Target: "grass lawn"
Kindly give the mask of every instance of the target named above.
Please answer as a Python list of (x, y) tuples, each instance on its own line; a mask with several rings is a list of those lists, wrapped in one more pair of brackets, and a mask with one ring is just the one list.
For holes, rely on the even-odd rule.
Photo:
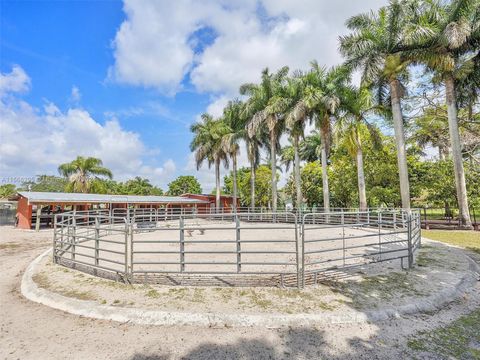
[[(411, 350), (420, 354), (425, 355), (425, 353), (434, 358), (449, 359), (480, 359), (480, 307), (471, 313), (461, 317), (455, 321), (445, 326), (430, 331), (418, 333), (408, 341), (408, 345)], [(422, 230), (422, 236), (434, 240), (466, 248), (480, 254), (480, 231), (434, 230)]]
[(480, 253), (480, 231), (471, 231), (449, 230), (422, 230), (422, 236), (432, 240), (435, 240), (454, 245), (466, 248), (475, 252)]
[(467, 315), (460, 318), (447, 326), (438, 328), (434, 330), (426, 332), (419, 332), (416, 336), (411, 338), (408, 342), (408, 347), (412, 350), (417, 351), (426, 352), (435, 358), (448, 359), (480, 359), (480, 308)]

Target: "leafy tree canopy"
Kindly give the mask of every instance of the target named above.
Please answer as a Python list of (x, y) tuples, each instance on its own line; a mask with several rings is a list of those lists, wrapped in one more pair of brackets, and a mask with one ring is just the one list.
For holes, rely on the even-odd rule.
[(177, 196), (188, 193), (195, 194), (201, 194), (202, 190), (201, 186), (198, 180), (195, 176), (187, 175), (189, 176), (180, 176), (168, 184), (168, 194), (172, 196)]
[(2, 184), (4, 185), (0, 185), (0, 199), (7, 199), (12, 196), (15, 195), (16, 191), (16, 185), (12, 184)]
[[(268, 207), (270, 203), (271, 193), (271, 170), (269, 166), (265, 165), (261, 165), (256, 169), (255, 176), (255, 207)], [(250, 169), (243, 167), (238, 170), (237, 176), (238, 188), (238, 194), (240, 201), (240, 205), (244, 207), (251, 206), (250, 179)], [(224, 193), (231, 194), (233, 190), (233, 177), (231, 172), (230, 174), (224, 177)]]

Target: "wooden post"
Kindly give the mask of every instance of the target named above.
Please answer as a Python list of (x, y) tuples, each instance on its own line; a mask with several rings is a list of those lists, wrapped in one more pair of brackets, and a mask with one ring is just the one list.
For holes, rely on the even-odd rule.
[(41, 212), (42, 206), (39, 204), (37, 204), (36, 217), (35, 231), (36, 230), (38, 232), (40, 228), (40, 222)]

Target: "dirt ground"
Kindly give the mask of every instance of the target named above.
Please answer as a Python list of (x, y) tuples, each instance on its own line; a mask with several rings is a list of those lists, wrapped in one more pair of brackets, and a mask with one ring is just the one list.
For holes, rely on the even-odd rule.
[(22, 273), (30, 262), (52, 244), (52, 234), (49, 230), (38, 233), (2, 227), (0, 231), (0, 348), (0, 358), (5, 359), (227, 359), (235, 358), (244, 359), (367, 359), (447, 358), (443, 353), (418, 353), (408, 345), (409, 340), (416, 338), (419, 333), (447, 325), (461, 316), (469, 313), (480, 307), (480, 284), (468, 296), (433, 314), (421, 314), (373, 324), (354, 324), (330, 325), (323, 328), (290, 328), (277, 330), (262, 328), (214, 328), (145, 326), (90, 319), (67, 314), (29, 301), (22, 297), (19, 290)]
[(401, 269), (399, 259), (331, 272), (328, 277), (319, 277), (321, 282), (316, 285), (308, 284), (304, 289), (271, 287), (256, 287), (200, 286), (195, 286), (147, 284), (130, 284), (106, 279), (84, 272), (53, 263), (51, 256), (44, 257), (32, 278), (39, 287), (73, 298), (94, 301), (98, 304), (176, 312), (236, 314), (292, 314), (301, 313), (333, 315), (345, 315), (357, 311), (363, 312), (388, 308), (395, 309), (412, 303), (425, 302), (428, 297), (437, 294), (441, 291), (456, 286), (469, 269), (469, 263), (462, 250), (449, 247), (439, 243), (426, 241), (418, 253), (416, 266), (408, 272)]

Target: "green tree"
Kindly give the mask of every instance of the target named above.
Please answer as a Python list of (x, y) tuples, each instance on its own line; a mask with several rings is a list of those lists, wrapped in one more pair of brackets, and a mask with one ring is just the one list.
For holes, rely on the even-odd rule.
[[(293, 158), (294, 170), (293, 172), (296, 192), (296, 199), (295, 203), (298, 208), (301, 208), (303, 199), (301, 183), (299, 149), (300, 151), (300, 138), (304, 136), (304, 129), (306, 121), (311, 116), (311, 112), (307, 102), (308, 90), (308, 76), (298, 71), (293, 78), (288, 78), (283, 92), (283, 96), (279, 98), (279, 103), (278, 107), (283, 110), (293, 149)], [(286, 159), (287, 153), (282, 151), (282, 161)]]
[(190, 145), (191, 150), (195, 152), (195, 159), (198, 170), (205, 160), (210, 168), (213, 163), (215, 167), (216, 191), (216, 211), (219, 211), (220, 207), (220, 166), (223, 161), (226, 168), (228, 165), (228, 154), (224, 151), (224, 147), (222, 145), (222, 139), (226, 131), (226, 126), (224, 122), (220, 120), (215, 120), (210, 114), (203, 114), (201, 121), (196, 123), (191, 126), (191, 132), (195, 135)]
[(180, 176), (168, 184), (168, 195), (175, 196), (179, 196), (183, 194), (189, 193), (194, 194), (201, 194), (202, 190), (201, 186), (199, 182), (195, 176), (187, 175), (189, 176)]
[(16, 185), (12, 184), (2, 184), (4, 185), (0, 185), (0, 199), (7, 199), (12, 196), (16, 194)]
[(248, 119), (247, 130), (250, 137), (258, 136), (259, 129), (264, 125), (268, 130), (270, 141), (269, 143), (270, 147), (271, 175), (272, 205), (272, 210), (275, 212), (277, 208), (277, 192), (276, 153), (283, 126), (283, 120), (275, 105), (277, 100), (275, 98), (279, 93), (288, 73), (288, 67), (283, 67), (276, 73), (272, 74), (266, 68), (262, 72), (260, 84), (245, 84), (240, 87), (240, 94), (249, 96), (245, 104), (245, 112)]
[[(261, 165), (256, 168), (254, 202), (252, 205), (252, 200), (250, 188), (250, 182), (251, 178), (250, 169), (243, 167), (238, 170), (237, 179), (240, 202), (241, 206), (258, 207), (266, 207), (270, 205), (271, 183), (271, 168), (265, 165)], [(227, 194), (231, 194), (233, 190), (233, 175), (231, 172), (229, 175), (224, 177), (224, 192)]]
[(294, 162), (295, 156), (295, 151), (293, 146), (291, 145), (286, 145), (281, 149), (280, 156), (280, 164), (285, 167), (285, 171), (288, 172), (291, 166)]
[(149, 179), (143, 178), (137, 176), (133, 179), (126, 181), (123, 185), (123, 191), (128, 195), (163, 195), (163, 190), (155, 186), (150, 183)]
[(315, 61), (311, 63), (311, 70), (307, 73), (306, 78), (307, 85), (304, 91), (304, 103), (308, 110), (313, 114), (320, 138), (320, 146), (319, 150), (322, 169), (322, 177), (323, 205), (325, 210), (329, 212), (330, 206), (330, 196), (328, 176), (328, 170), (331, 140), (331, 122), (333, 117), (337, 116), (344, 92), (350, 81), (350, 69), (345, 66), (338, 66), (327, 69), (322, 67)]
[(302, 159), (309, 162), (313, 162), (321, 159), (321, 155), (322, 143), (321, 136), (319, 130), (314, 129), (308, 136), (307, 135), (300, 145), (300, 155)]
[(58, 169), (59, 173), (66, 178), (68, 178), (69, 182), (67, 186), (67, 190), (77, 192), (88, 193), (92, 185), (93, 180), (102, 177), (112, 178), (113, 176), (110, 170), (104, 167), (102, 161), (99, 159), (91, 157), (86, 157), (78, 156), (76, 159), (68, 163), (61, 164)]
[[(319, 161), (312, 162), (308, 162), (300, 169), (301, 185), (301, 192), (306, 205), (310, 207), (319, 205), (323, 203), (322, 180), (322, 168)], [(298, 207), (296, 196), (296, 189), (295, 180), (292, 174), (285, 187), (285, 193), (292, 198), (295, 206)]]
[(124, 186), (124, 183), (120, 182), (110, 179), (95, 179), (92, 181), (92, 185), (90, 189), (90, 192), (99, 194), (126, 195), (127, 191)]
[(353, 33), (340, 37), (340, 51), (346, 58), (346, 64), (353, 68), (362, 70), (362, 80), (364, 84), (374, 86), (378, 89), (380, 101), (384, 98), (385, 86), (389, 86), (389, 102), (393, 119), (396, 144), (402, 203), (402, 208), (410, 208), (410, 193), (405, 142), (404, 123), (401, 105), (401, 100), (405, 91), (402, 83), (407, 79), (407, 67), (409, 63), (408, 59), (400, 53), (403, 45), (411, 38), (417, 36), (417, 31), (405, 26), (408, 21), (411, 10), (408, 2), (392, 0), (388, 6), (383, 7), (376, 12), (362, 14), (351, 17), (346, 24)]
[(340, 116), (336, 125), (336, 134), (338, 139), (344, 142), (346, 148), (351, 156), (356, 160), (359, 201), (359, 206), (360, 210), (367, 210), (367, 203), (366, 188), (364, 168), (363, 142), (368, 137), (373, 140), (373, 144), (380, 146), (380, 132), (378, 128), (367, 121), (367, 116), (373, 109), (372, 97), (370, 91), (366, 88), (361, 88), (357, 89), (352, 86), (343, 96), (344, 101), (342, 115)]
[(456, 188), (460, 221), (462, 225), (468, 228), (472, 226), (469, 211), (464, 167), (462, 159), (462, 148), (458, 121), (457, 108), (456, 82), (459, 78), (466, 77), (473, 71), (475, 64), (474, 56), (477, 56), (480, 45), (480, 4), (478, 0), (454, 0), (448, 4), (437, 1), (429, 1), (426, 9), (421, 16), (416, 17), (414, 24), (423, 29), (422, 36), (415, 40), (410, 51), (406, 52), (412, 61), (425, 64), (429, 70), (433, 71), (438, 78), (442, 80), (445, 86), (445, 90), (451, 149), (455, 174)]
[[(422, 163), (425, 175), (420, 180), (420, 186), (425, 194), (423, 201), (420, 205), (437, 206), (445, 207), (446, 211), (451, 207), (455, 207), (458, 203), (454, 173), (453, 161), (450, 159), (439, 161), (426, 161)], [(467, 193), (472, 200), (472, 205), (477, 208), (480, 204), (480, 168), (466, 163), (465, 169), (467, 188)]]
[(68, 180), (64, 178), (51, 175), (41, 175), (36, 177), (36, 181), (30, 181), (22, 183), (21, 190), (28, 190), (38, 192), (63, 192), (68, 191), (67, 187), (68, 183)]
[(224, 109), (223, 114), (223, 121), (226, 126), (222, 139), (222, 143), (223, 151), (232, 159), (233, 175), (233, 208), (236, 212), (238, 194), (237, 193), (237, 157), (240, 151), (239, 141), (248, 137), (247, 132), (245, 128), (246, 122), (244, 115), (244, 104), (238, 100), (233, 101), (230, 101)]

